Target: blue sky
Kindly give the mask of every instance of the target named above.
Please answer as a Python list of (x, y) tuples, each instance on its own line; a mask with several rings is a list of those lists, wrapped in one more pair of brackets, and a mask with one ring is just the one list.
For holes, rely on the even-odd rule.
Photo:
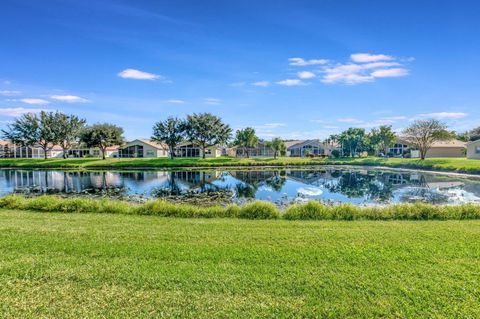
[(152, 124), (171, 115), (182, 116), (194, 112), (211, 112), (220, 116), (235, 129), (253, 125), (262, 138), (322, 138), (352, 126), (369, 128), (387, 123), (399, 130), (418, 118), (435, 117), (447, 122), (453, 130), (463, 131), (480, 125), (479, 89), (480, 51), (480, 5), (475, 1), (260, 1), (198, 1), (145, 1), (3, 0), (0, 12), (0, 124), (2, 128), (18, 114), (44, 109), (64, 111), (85, 117), (90, 123), (107, 121), (124, 126), (127, 138), (150, 137)]

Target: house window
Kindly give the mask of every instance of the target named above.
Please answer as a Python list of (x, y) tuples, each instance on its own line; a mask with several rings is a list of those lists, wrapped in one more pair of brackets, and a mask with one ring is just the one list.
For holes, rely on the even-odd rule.
[(93, 151), (93, 156), (100, 156), (100, 150), (96, 150), (98, 149), (94, 150)]
[(206, 155), (211, 155), (212, 153), (211, 149), (206, 149), (205, 152)]
[(152, 150), (146, 150), (146, 156), (149, 157), (153, 157), (154, 155), (154, 151)]
[(480, 146), (476, 146), (475, 151), (476, 154), (480, 154)]

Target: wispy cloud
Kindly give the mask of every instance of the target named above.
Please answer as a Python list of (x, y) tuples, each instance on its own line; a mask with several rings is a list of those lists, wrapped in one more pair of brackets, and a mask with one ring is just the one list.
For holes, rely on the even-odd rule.
[(184, 100), (176, 99), (170, 99), (166, 101), (167, 103), (176, 104), (184, 104), (185, 102)]
[(426, 113), (420, 114), (417, 116), (422, 117), (426, 117), (438, 119), (460, 119), (465, 117), (469, 114), (461, 112), (460, 112), (436, 112), (432, 113)]
[(260, 81), (252, 83), (252, 85), (262, 87), (267, 87), (271, 85), (272, 84), (268, 81)]
[(319, 65), (323, 65), (328, 63), (329, 61), (325, 59), (314, 59), (306, 60), (302, 58), (297, 57), (295, 58), (289, 58), (289, 64), (293, 66), (300, 66)]
[(297, 75), (300, 79), (308, 79), (316, 77), (315, 73), (308, 71), (300, 71), (302, 72), (298, 72)]
[(373, 62), (380, 61), (387, 61), (392, 60), (395, 58), (389, 55), (379, 54), (361, 53), (357, 53), (355, 54), (351, 54), (350, 57), (352, 61), (359, 63)]
[(308, 84), (299, 79), (286, 79), (284, 80), (283, 80), (276, 82), (277, 84), (285, 86), (301, 86), (306, 85)]
[(43, 99), (35, 98), (22, 98), (24, 99), (20, 99), (20, 101), (26, 104), (33, 105), (46, 105), (50, 103), (49, 101)]
[(356, 124), (361, 123), (364, 121), (354, 118), (341, 118), (337, 119), (338, 122), (345, 123), (349, 123)]
[(221, 99), (215, 98), (205, 98), (204, 100), (204, 104), (213, 105), (220, 105), (221, 103)]
[(11, 96), (21, 94), (21, 91), (13, 90), (0, 90), (0, 95), (9, 96)]
[(42, 111), (47, 109), (25, 108), (19, 107), (17, 108), (0, 108), (0, 116), (6, 116), (15, 117), (28, 113), (38, 113)]
[(164, 78), (160, 75), (159, 75), (152, 73), (142, 71), (134, 69), (126, 69), (118, 73), (118, 76), (123, 78), (141, 80), (154, 80)]
[(351, 62), (343, 63), (339, 63), (327, 66), (323, 69), (323, 76), (321, 81), (327, 84), (342, 83), (350, 85), (371, 82), (377, 78), (398, 77), (405, 76), (409, 74), (408, 70), (399, 60), (392, 56), (381, 54), (375, 54), (360, 53), (351, 55)]
[(89, 100), (81, 97), (80, 96), (70, 95), (53, 95), (49, 97), (54, 100), (69, 103), (84, 103), (89, 102)]

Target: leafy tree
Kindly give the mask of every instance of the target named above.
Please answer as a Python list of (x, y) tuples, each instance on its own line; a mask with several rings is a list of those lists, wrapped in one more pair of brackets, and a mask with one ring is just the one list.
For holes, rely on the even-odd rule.
[(95, 124), (86, 128), (83, 132), (81, 136), (81, 141), (85, 143), (89, 147), (99, 147), (102, 153), (102, 158), (105, 159), (106, 148), (111, 146), (120, 145), (124, 144), (123, 128), (114, 125), (112, 124), (105, 123), (101, 124)]
[(286, 146), (283, 140), (279, 138), (273, 138), (267, 145), (274, 150), (274, 157), (276, 160), (277, 155), (280, 154), (282, 155), (286, 153)]
[(254, 129), (250, 127), (246, 127), (248, 128), (238, 130), (237, 129), (235, 138), (234, 142), (234, 145), (241, 147), (244, 149), (247, 156), (248, 159), (249, 157), (249, 149), (252, 148), (256, 147), (258, 145), (259, 139), (256, 135)]
[(202, 150), (202, 155), (205, 159), (205, 151), (207, 147), (210, 147), (215, 145), (227, 143), (231, 136), (232, 131), (229, 125), (223, 123), (220, 118), (209, 113), (195, 113), (192, 115), (187, 115), (186, 132), (187, 139), (191, 141), (191, 142), (200, 146)]
[(78, 143), (80, 139), (81, 135), (86, 123), (86, 119), (81, 119), (74, 115), (67, 115), (63, 113), (59, 112), (55, 112), (53, 116), (54, 117), (53, 132), (55, 136), (55, 144), (60, 146), (63, 151), (63, 158), (67, 158), (68, 152), (71, 148), (74, 143)]
[(380, 150), (386, 155), (391, 147), (394, 143), (396, 139), (395, 133), (392, 130), (392, 126), (381, 126), (377, 129), (372, 129), (369, 136), (369, 141), (374, 150)]
[(32, 147), (35, 145), (39, 145), (42, 149), (44, 153), (44, 158), (47, 159), (49, 151), (52, 149), (56, 142), (56, 137), (54, 131), (55, 116), (53, 112), (49, 112), (41, 111), (39, 115), (31, 113), (25, 114), (18, 118), (13, 123), (8, 126), (7, 130), (2, 130), (3, 137), (15, 144), (20, 144), (21, 146)]
[(470, 142), (471, 141), (479, 140), (480, 138), (480, 127), (476, 127), (468, 132)]
[(152, 140), (164, 143), (169, 147), (170, 158), (173, 159), (176, 146), (183, 140), (185, 136), (185, 132), (186, 124), (183, 120), (173, 117), (169, 117), (167, 120), (158, 122), (154, 125), (153, 129)]
[(448, 131), (446, 124), (435, 119), (428, 119), (426, 120), (417, 120), (410, 125), (410, 126), (403, 130), (403, 134), (406, 140), (414, 146), (419, 150), (421, 159), (424, 160), (427, 152), (431, 147), (434, 142), (442, 140), (449, 140), (453, 138), (452, 133)]
[(341, 133), (338, 138), (339, 142), (342, 144), (342, 148), (347, 151), (348, 154), (353, 157), (358, 152), (362, 150), (365, 145), (366, 137), (365, 130), (361, 128), (349, 128), (349, 129)]

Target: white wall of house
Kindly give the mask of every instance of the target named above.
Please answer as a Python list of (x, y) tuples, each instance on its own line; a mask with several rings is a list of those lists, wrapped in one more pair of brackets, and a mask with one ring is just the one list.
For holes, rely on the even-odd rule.
[(478, 141), (475, 141), (467, 143), (467, 158), (470, 159), (475, 159), (480, 160), (480, 140), (476, 140)]

